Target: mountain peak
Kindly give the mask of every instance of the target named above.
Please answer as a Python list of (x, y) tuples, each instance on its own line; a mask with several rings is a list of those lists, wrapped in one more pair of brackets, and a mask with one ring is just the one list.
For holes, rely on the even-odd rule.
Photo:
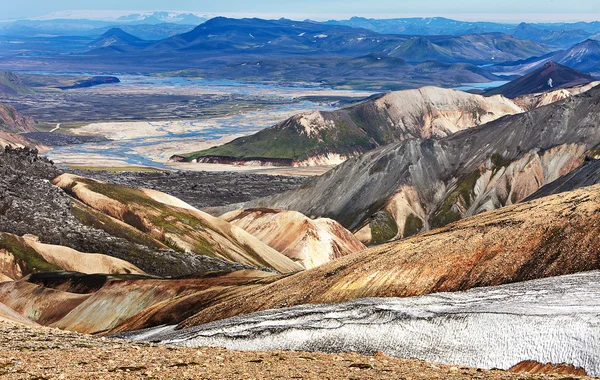
[(139, 45), (145, 43), (146, 41), (126, 32), (119, 28), (115, 27), (108, 30), (97, 39), (93, 41), (90, 45), (91, 48), (103, 48), (111, 46), (116, 46)]
[(108, 30), (104, 33), (102, 34), (100, 38), (115, 37), (117, 37), (129, 40), (134, 40), (141, 41), (143, 40), (131, 34), (126, 32), (118, 27), (115, 27)]
[(547, 91), (587, 84), (593, 82), (594, 78), (590, 75), (570, 68), (553, 61), (547, 61), (544, 65), (529, 73), (500, 87), (491, 90), (485, 93), (485, 95), (494, 95), (501, 94), (510, 98), (514, 98), (522, 95), (545, 92)]

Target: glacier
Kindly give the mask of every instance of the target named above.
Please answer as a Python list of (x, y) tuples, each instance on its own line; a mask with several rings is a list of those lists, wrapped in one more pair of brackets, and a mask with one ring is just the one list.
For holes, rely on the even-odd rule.
[(239, 316), (185, 329), (178, 329), (174, 326), (163, 326), (121, 334), (120, 338), (151, 341), (192, 347), (217, 346), (235, 350), (291, 350), (333, 352), (356, 352), (368, 355), (381, 351), (392, 357), (414, 358), (433, 362), (491, 369), (496, 368), (507, 369), (523, 360), (533, 360), (543, 363), (565, 363), (584, 368), (590, 376), (600, 376), (600, 271), (595, 271), (493, 287), (479, 288), (457, 293), (441, 293), (409, 298), (366, 298), (337, 304), (307, 305), (265, 311)]

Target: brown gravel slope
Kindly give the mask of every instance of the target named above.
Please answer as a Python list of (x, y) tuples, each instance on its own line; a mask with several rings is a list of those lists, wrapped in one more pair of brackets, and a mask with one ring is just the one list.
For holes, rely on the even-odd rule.
[[(233, 379), (451, 379), (562, 379), (565, 375), (545, 375), (517, 374), (496, 370), (487, 370), (436, 364), (410, 359), (399, 359), (383, 356), (366, 357), (355, 354), (330, 354), (276, 351), (266, 352), (241, 352), (215, 348), (192, 349), (99, 338), (47, 328), (32, 328), (0, 323), (0, 378), (6, 379)], [(570, 375), (569, 379), (589, 379)]]
[(246, 313), (308, 303), (316, 304), (338, 302), (367, 297), (408, 297), (438, 292), (461, 291), (476, 287), (497, 285), (599, 269), (600, 261), (600, 184), (590, 187), (488, 212), (409, 239), (394, 242), (341, 258), (325, 265), (280, 280), (228, 301), (211, 306), (181, 324), (187, 327)]

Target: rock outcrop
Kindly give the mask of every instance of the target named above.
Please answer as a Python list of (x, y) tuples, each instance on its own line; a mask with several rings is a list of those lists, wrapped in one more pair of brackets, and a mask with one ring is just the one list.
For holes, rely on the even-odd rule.
[(38, 324), (25, 317), (1, 303), (0, 304), (0, 322), (4, 323), (8, 323), (20, 325), (31, 326), (38, 326)]
[[(21, 148), (25, 147), (35, 149), (39, 151), (47, 151), (49, 148), (43, 144), (33, 140), (31, 140), (19, 134), (25, 132), (35, 132), (34, 123), (33, 118), (24, 116), (17, 111), (14, 107), (0, 103), (0, 147), (5, 147), (9, 145), (15, 148)], [(0, 73), (0, 81), (1, 79), (2, 73)]]
[(358, 252), (366, 248), (356, 237), (334, 220), (323, 218), (313, 220), (297, 212), (259, 208), (255, 209), (237, 210), (222, 215), (221, 218), (253, 235), (266, 244), (293, 260), (302, 264), (304, 268), (309, 269), (350, 254)]
[(587, 376), (585, 369), (569, 364), (556, 364), (548, 363), (544, 364), (531, 360), (526, 360), (515, 365), (509, 369), (510, 372), (519, 373), (544, 374), (570, 375), (581, 376)]
[(35, 132), (34, 123), (33, 119), (22, 115), (12, 106), (0, 103), (0, 128), (8, 132), (18, 133), (23, 132)]

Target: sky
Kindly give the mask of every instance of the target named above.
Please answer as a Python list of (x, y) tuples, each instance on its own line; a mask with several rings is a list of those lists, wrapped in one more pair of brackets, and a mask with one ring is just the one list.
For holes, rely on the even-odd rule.
[(6, 2), (0, 9), (0, 19), (6, 20), (11, 19), (39, 17), (50, 13), (71, 10), (106, 11), (102, 13), (97, 12), (79, 13), (92, 15), (96, 18), (107, 17), (99, 15), (116, 14), (120, 12), (105, 12), (108, 11), (137, 11), (168, 10), (187, 11), (211, 15), (240, 16), (288, 17), (298, 19), (310, 18), (317, 20), (336, 18), (347, 18), (355, 15), (368, 17), (383, 18), (416, 16), (421, 17), (442, 16), (466, 20), (499, 21), (591, 21), (600, 19), (600, 0), (367, 0), (184, 0), (15, 0)]

